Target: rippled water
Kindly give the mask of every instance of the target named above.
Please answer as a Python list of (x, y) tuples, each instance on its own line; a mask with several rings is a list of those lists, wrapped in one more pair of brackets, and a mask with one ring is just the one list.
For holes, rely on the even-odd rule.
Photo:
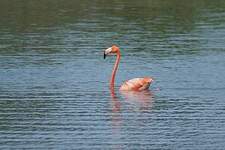
[[(176, 0), (164, 1), (145, 0), (141, 1), (126, 0), (106, 2), (99, 0), (89, 1), (85, 0), (65, 1), (42, 0), (38, 1), (10, 1), (0, 0), (0, 149), (7, 149), (203, 149), (224, 149), (225, 143), (225, 47), (225, 2), (221, 0), (180, 1)], [(103, 50), (114, 44), (120, 45), (122, 56), (116, 80), (117, 89), (123, 81), (131, 78), (143, 76), (152, 76), (155, 80), (149, 91), (141, 93), (116, 91), (116, 97), (111, 96), (108, 83), (115, 58), (109, 57), (104, 61), (103, 56)]]

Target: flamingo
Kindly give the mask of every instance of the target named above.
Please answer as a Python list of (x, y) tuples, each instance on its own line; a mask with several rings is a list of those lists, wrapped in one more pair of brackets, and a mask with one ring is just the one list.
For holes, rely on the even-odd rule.
[[(147, 90), (152, 82), (154, 80), (150, 77), (144, 77), (140, 78), (136, 78), (129, 80), (125, 81), (121, 86), (119, 90), (122, 91), (140, 91)], [(110, 83), (110, 89), (114, 91), (114, 87), (115, 77), (117, 71), (121, 56), (119, 47), (115, 45), (111, 45), (113, 46), (108, 48), (104, 51), (104, 59), (105, 59), (107, 55), (114, 54), (116, 54), (116, 59), (112, 73)]]

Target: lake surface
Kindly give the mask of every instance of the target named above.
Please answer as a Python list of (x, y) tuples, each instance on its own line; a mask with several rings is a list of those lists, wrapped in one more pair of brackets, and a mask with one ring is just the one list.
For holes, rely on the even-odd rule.
[[(134, 0), (114, 0), (110, 1), (96, 0), (91, 1), (85, 0), (66, 1), (44, 0), (14, 1), (0, 0), (0, 149), (106, 149), (180, 149), (194, 149), (209, 150), (224, 149), (225, 145), (225, 12), (225, 0), (219, 0), (169, 0), (144, 0), (140, 1)], [(122, 56), (116, 79), (116, 96), (112, 97), (109, 88), (109, 81), (115, 57), (108, 57), (104, 60), (102, 51), (113, 44), (120, 45)], [(152, 76), (155, 80), (148, 91), (143, 93), (119, 92), (118, 87), (125, 80), (142, 76)]]

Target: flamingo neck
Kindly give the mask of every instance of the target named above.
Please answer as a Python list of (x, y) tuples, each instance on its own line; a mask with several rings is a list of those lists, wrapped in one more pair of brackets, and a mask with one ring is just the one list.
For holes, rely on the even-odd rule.
[(110, 88), (114, 90), (114, 84), (116, 72), (117, 71), (120, 60), (120, 55), (121, 57), (120, 52), (118, 49), (117, 55), (116, 62), (115, 62), (111, 77), (110, 84)]

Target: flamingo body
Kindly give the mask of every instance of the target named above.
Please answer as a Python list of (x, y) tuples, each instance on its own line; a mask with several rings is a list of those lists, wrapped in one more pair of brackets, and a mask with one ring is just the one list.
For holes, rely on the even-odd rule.
[(146, 90), (148, 89), (150, 85), (153, 80), (153, 79), (149, 77), (146, 77), (142, 78), (136, 78), (129, 80), (126, 81), (121, 85), (120, 90), (123, 91), (141, 91)]

